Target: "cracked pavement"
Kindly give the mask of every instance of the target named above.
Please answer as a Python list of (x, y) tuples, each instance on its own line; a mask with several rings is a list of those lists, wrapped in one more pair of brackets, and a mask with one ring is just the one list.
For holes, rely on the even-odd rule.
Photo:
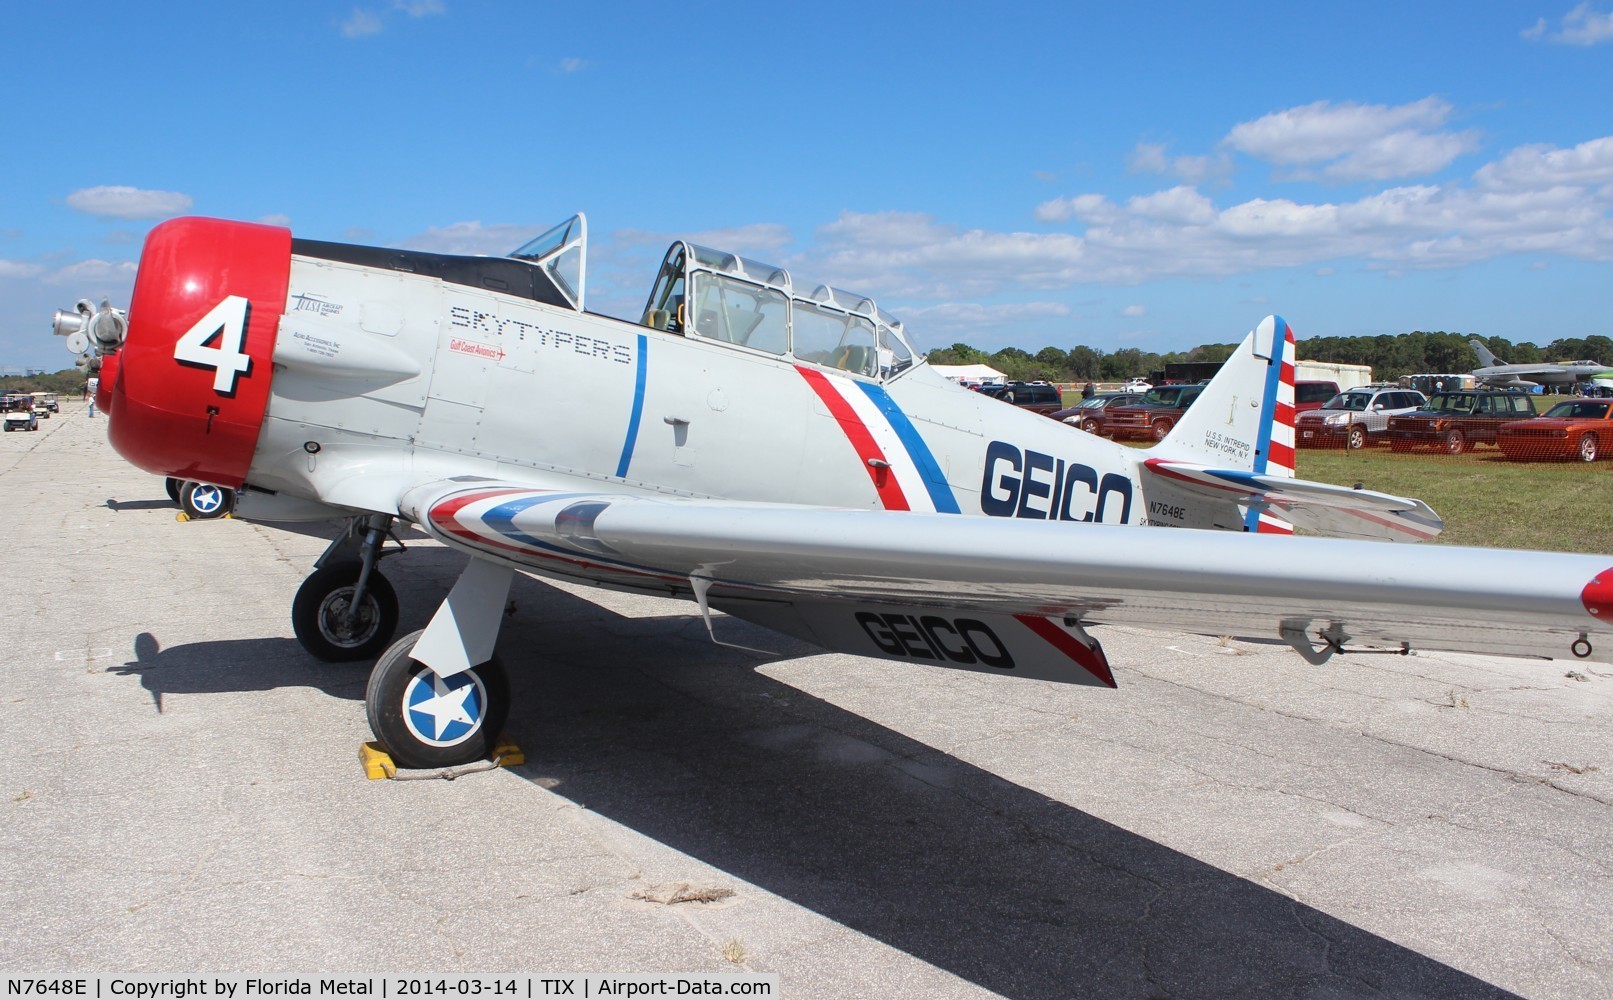
[[(778, 973), (785, 996), (1236, 997), (1578, 997), (1613, 994), (1613, 666), (1444, 654), (1344, 657), (1315, 668), (1279, 646), (1119, 629), (1095, 630), (1115, 665), (1119, 691), (1073, 688), (826, 654), (732, 619), (717, 619), (718, 638), (771, 653), (712, 646), (691, 605), (518, 580), (500, 646), (518, 700), (508, 725), (528, 764), (448, 782), (365, 782), (358, 763), (367, 665), (320, 665), (291, 638), (288, 604), (324, 539), (232, 521), (178, 524), (159, 480), (126, 466), (104, 442), (104, 421), (72, 402), (36, 434), (0, 438), (0, 492), (13, 587), (26, 586), (0, 627), (5, 649), (0, 766), (0, 967), (11, 973), (719, 972), (739, 968)], [(383, 565), (403, 604), (402, 631), (422, 626), (465, 560), (416, 535)], [(679, 881), (735, 892), (720, 903), (649, 904), (634, 895)]]

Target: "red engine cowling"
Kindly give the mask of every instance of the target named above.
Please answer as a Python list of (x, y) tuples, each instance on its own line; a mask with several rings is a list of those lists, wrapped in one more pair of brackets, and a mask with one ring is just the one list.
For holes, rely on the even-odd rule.
[(292, 235), (288, 229), (205, 218), (181, 218), (162, 223), (147, 236), (130, 305), (128, 334), (111, 373), (103, 370), (103, 385), (111, 380), (110, 397), (102, 402), (109, 418), (108, 436), (115, 449), (130, 462), (152, 473), (239, 488), (250, 465), (267, 406), (273, 370), (272, 357), (278, 325), (287, 303)]

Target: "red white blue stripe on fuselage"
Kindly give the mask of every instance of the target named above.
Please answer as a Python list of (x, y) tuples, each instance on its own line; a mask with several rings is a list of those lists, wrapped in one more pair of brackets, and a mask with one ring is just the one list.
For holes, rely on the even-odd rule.
[(798, 365), (797, 370), (836, 420), (874, 486), (884, 509), (961, 514), (961, 509), (941, 467), (912, 422), (882, 387)]

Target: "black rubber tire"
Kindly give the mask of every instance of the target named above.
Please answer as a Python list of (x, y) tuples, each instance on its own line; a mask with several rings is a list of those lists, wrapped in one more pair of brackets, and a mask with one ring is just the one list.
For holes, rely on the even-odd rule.
[(1083, 421), (1080, 428), (1090, 434), (1096, 435), (1100, 435), (1100, 427), (1097, 420), (1089, 418)]
[(182, 509), (191, 520), (204, 520), (220, 518), (229, 513), (233, 507), (234, 497), (233, 491), (226, 488), (187, 480), (180, 489), (179, 502)]
[[(398, 766), (408, 768), (440, 768), (460, 766), (486, 758), (498, 742), (511, 704), (507, 676), (497, 657), (449, 679), (439, 690), (435, 673), (409, 655), (424, 631), (419, 630), (401, 638), (384, 652), (374, 667), (366, 691), (366, 715), (372, 732)], [(455, 691), (468, 684), (474, 688), (461, 704), (466, 721), (452, 720), (431, 732), (439, 741), (430, 743), (417, 726), (437, 727), (442, 721), (425, 713), (406, 709), (407, 704), (425, 704), (432, 700), (432, 692)]]
[(311, 573), (299, 588), (292, 604), (292, 624), (297, 640), (311, 656), (325, 662), (349, 662), (374, 658), (391, 642), (399, 623), (399, 603), (392, 585), (379, 571), (371, 571), (357, 626), (350, 634), (342, 624), (362, 567), (359, 562), (350, 560), (330, 564)]
[(181, 480), (173, 477), (165, 477), (165, 489), (172, 502), (176, 505), (180, 505), (180, 491), (183, 484)]
[(1595, 462), (1600, 455), (1599, 444), (1596, 435), (1592, 433), (1586, 433), (1581, 437), (1576, 454), (1579, 460), (1586, 463)]
[(1348, 428), (1346, 438), (1346, 447), (1351, 450), (1359, 450), (1365, 447), (1367, 443), (1367, 436), (1366, 429), (1359, 425), (1353, 425)]
[(1452, 429), (1445, 434), (1442, 440), (1442, 447), (1445, 453), (1453, 455), (1460, 454), (1471, 450), (1471, 445), (1467, 440), (1465, 434), (1459, 429)]
[(1153, 421), (1151, 425), (1151, 430), (1153, 441), (1162, 441), (1167, 437), (1174, 426), (1174, 421), (1168, 418), (1160, 418)]

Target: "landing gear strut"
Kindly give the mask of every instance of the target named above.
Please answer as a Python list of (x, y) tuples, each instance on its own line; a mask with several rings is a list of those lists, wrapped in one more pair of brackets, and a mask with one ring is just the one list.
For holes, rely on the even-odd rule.
[(300, 587), (292, 605), (292, 625), (298, 641), (311, 656), (326, 662), (345, 662), (373, 658), (390, 643), (399, 623), (399, 605), (391, 584), (375, 569), (393, 519), (385, 515), (355, 518), (344, 535), (332, 543)]

